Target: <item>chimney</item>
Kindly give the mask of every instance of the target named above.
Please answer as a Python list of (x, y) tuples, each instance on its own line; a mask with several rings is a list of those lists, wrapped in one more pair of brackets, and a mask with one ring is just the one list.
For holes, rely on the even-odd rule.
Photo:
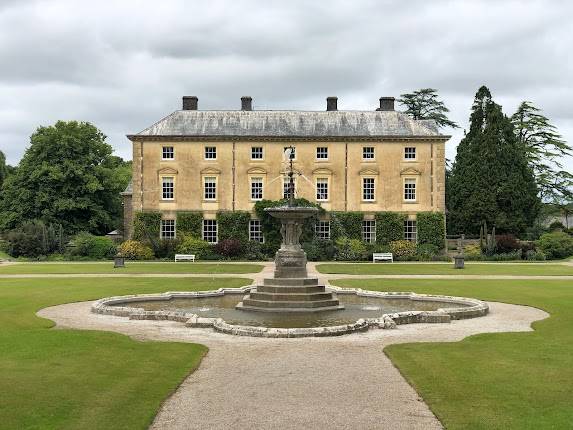
[(242, 97), (241, 98), (241, 110), (244, 111), (252, 111), (252, 98), (249, 96), (244, 96)]
[(380, 107), (376, 110), (381, 111), (394, 111), (394, 107), (395, 99), (394, 97), (380, 97), (379, 102), (380, 100)]
[(197, 110), (198, 108), (198, 98), (195, 96), (183, 96), (182, 101), (183, 99), (182, 108), (184, 110)]
[(326, 110), (329, 111), (337, 111), (337, 97), (331, 96), (332, 97), (327, 97), (327, 106)]

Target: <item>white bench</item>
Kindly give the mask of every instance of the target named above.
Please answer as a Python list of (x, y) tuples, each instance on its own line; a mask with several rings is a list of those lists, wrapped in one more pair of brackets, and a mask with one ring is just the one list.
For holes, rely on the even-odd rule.
[(195, 260), (195, 255), (180, 254), (176, 254), (175, 257), (175, 262), (182, 261), (190, 261), (194, 262)]
[(393, 254), (391, 253), (373, 253), (373, 261), (374, 263), (378, 261), (388, 261), (393, 262)]

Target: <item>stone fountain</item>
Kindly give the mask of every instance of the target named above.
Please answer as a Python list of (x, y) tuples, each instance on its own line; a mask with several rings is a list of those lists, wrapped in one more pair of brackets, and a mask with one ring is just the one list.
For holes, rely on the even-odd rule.
[(312, 312), (337, 310), (343, 308), (335, 294), (326, 290), (325, 286), (319, 284), (318, 278), (309, 278), (306, 267), (307, 261), (306, 254), (302, 248), (300, 242), (304, 220), (316, 214), (319, 210), (314, 207), (302, 207), (294, 205), (294, 185), (292, 159), (293, 148), (287, 148), (285, 155), (290, 162), (288, 192), (288, 203), (282, 206), (266, 209), (267, 213), (281, 221), (281, 229), (282, 243), (275, 256), (275, 268), (274, 277), (264, 279), (263, 284), (253, 288), (235, 308), (244, 310), (270, 312)]

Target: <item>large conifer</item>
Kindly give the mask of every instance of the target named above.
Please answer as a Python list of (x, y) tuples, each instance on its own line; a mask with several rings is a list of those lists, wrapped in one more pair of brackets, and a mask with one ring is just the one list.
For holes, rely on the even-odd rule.
[(450, 177), (448, 204), (448, 214), (449, 232), (454, 233), (462, 233), (477, 234), (483, 222), (496, 227), (497, 232), (521, 233), (530, 225), (538, 214), (540, 203), (537, 196), (538, 192), (533, 173), (528, 165), (525, 152), (517, 140), (510, 119), (504, 115), (500, 106), (494, 102), (488, 87), (482, 86), (476, 94), (470, 118), (470, 129), (458, 146), (457, 153)]

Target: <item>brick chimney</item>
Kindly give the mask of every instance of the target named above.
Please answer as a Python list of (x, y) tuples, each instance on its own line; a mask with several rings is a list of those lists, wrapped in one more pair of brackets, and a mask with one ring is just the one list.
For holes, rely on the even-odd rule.
[(381, 111), (393, 111), (395, 110), (394, 106), (395, 102), (395, 98), (393, 97), (380, 97), (379, 101), (380, 103), (380, 107), (376, 110)]
[(244, 111), (252, 111), (252, 97), (248, 96), (244, 96), (242, 97), (241, 98), (241, 110)]
[(198, 97), (194, 96), (183, 96), (182, 101), (183, 101), (182, 105), (182, 109), (185, 110), (197, 110), (198, 108)]

